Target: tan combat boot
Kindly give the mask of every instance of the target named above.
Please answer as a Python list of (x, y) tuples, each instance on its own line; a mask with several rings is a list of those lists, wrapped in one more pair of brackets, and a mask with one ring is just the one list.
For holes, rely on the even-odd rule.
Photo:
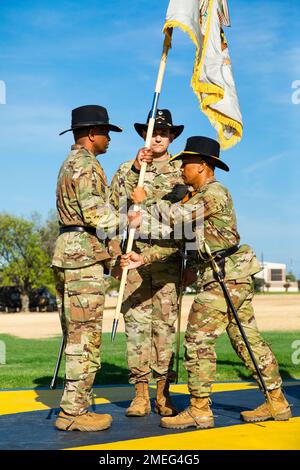
[(177, 409), (173, 405), (169, 393), (169, 384), (168, 380), (165, 379), (157, 381), (156, 398), (154, 410), (156, 413), (162, 416), (174, 416), (178, 414)]
[(264, 421), (272, 418), (276, 420), (287, 420), (292, 417), (291, 410), (289, 404), (285, 398), (281, 388), (279, 388), (268, 392), (275, 412), (275, 416), (273, 417), (270, 411), (268, 403), (266, 402), (259, 406), (255, 409), (250, 411), (245, 411), (241, 412), (241, 419), (247, 422), (255, 422)]
[(67, 414), (61, 410), (55, 423), (55, 427), (60, 430), (67, 431), (80, 431), (84, 432), (97, 431), (108, 429), (111, 425), (112, 421), (112, 417), (108, 414), (99, 414), (90, 412), (80, 415), (74, 416)]
[(135, 384), (135, 389), (136, 395), (127, 409), (125, 414), (130, 417), (133, 416), (137, 416), (141, 417), (150, 414), (151, 410), (151, 406), (149, 397), (148, 384), (147, 382), (139, 382)]
[(195, 427), (201, 429), (211, 428), (214, 427), (214, 420), (212, 412), (210, 408), (210, 402), (209, 398), (205, 398), (191, 397), (190, 406), (185, 410), (181, 412), (175, 417), (165, 417), (161, 419), (160, 425), (165, 428), (184, 429), (190, 427)]

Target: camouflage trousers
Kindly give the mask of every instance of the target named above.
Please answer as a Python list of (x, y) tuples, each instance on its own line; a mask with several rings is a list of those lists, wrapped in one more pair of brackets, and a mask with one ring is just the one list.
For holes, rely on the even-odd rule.
[(174, 357), (173, 345), (175, 340), (175, 324), (178, 312), (178, 290), (180, 265), (179, 260), (172, 262), (155, 262), (150, 265), (142, 267), (137, 270), (129, 270), (125, 293), (125, 299), (122, 309), (124, 315), (127, 344), (127, 353), (129, 373), (129, 383), (134, 384), (141, 381), (148, 382), (153, 378), (157, 380), (167, 378), (173, 382), (175, 374), (172, 370)]
[[(215, 378), (216, 370), (216, 358), (215, 347), (217, 338), (226, 330), (232, 345), (237, 354), (252, 373), (255, 379), (258, 380), (252, 361), (241, 336), (236, 323), (228, 309), (221, 287), (216, 281), (205, 286), (203, 291), (198, 294), (190, 310), (184, 344), (185, 348), (185, 364), (188, 374), (188, 385), (190, 393), (196, 397), (208, 397), (211, 392), (212, 384)], [(227, 281), (226, 285), (243, 327), (268, 389), (270, 390), (281, 387), (282, 381), (279, 373), (277, 361), (268, 344), (264, 341), (257, 328), (252, 305), (252, 301), (254, 293), (252, 279), (249, 277), (249, 282)]]
[(96, 373), (100, 368), (100, 351), (104, 300), (103, 267), (98, 263), (91, 266), (73, 269), (66, 269), (54, 268), (54, 273), (56, 285), (57, 300), (62, 328), (67, 340), (65, 350), (66, 365), (64, 390), (60, 405), (63, 411), (71, 415), (83, 414), (89, 406), (92, 394), (92, 388)]

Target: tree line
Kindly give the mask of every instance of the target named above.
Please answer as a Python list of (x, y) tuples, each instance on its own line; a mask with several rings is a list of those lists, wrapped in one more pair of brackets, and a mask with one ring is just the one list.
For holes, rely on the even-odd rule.
[(56, 217), (55, 212), (51, 211), (45, 221), (42, 221), (41, 215), (34, 213), (29, 220), (6, 213), (0, 213), (0, 286), (15, 286), (19, 289), (23, 311), (29, 311), (29, 295), (32, 289), (43, 287), (48, 288), (51, 293), (55, 294), (55, 289), (53, 275), (51, 267), (51, 262), (54, 246), (58, 233), (58, 223)]
[[(55, 211), (51, 211), (48, 215), (47, 219), (43, 221), (41, 216), (36, 212), (28, 219), (5, 213), (0, 213), (0, 286), (15, 286), (19, 289), (22, 307), (22, 311), (29, 311), (29, 295), (33, 288), (45, 287), (53, 294), (55, 294), (55, 287), (51, 264), (52, 257), (55, 243), (58, 233), (58, 223)], [(117, 290), (119, 286), (119, 282), (110, 277), (106, 279), (106, 291)], [(295, 281), (296, 279), (292, 273), (288, 273), (286, 282)], [(258, 285), (262, 280), (256, 279), (256, 291), (261, 290), (262, 285)], [(192, 290), (197, 290), (195, 285)]]
[[(21, 311), (29, 312), (29, 297), (32, 290), (37, 288), (46, 287), (55, 296), (55, 286), (51, 263), (56, 239), (59, 232), (59, 228), (55, 210), (48, 214), (47, 220), (43, 220), (40, 214), (34, 212), (29, 219), (5, 213), (0, 213), (0, 287), (9, 286), (13, 286), (17, 288), (20, 294), (21, 306)], [(106, 292), (118, 290), (120, 282), (108, 275), (105, 280), (105, 286)]]

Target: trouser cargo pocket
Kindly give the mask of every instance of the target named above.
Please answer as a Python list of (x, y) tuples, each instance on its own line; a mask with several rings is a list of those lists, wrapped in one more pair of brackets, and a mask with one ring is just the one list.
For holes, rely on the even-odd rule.
[(97, 264), (90, 266), (72, 270), (66, 270), (65, 276), (66, 288), (66, 293), (69, 306), (69, 317), (71, 321), (85, 322), (98, 320), (102, 318), (104, 303), (104, 293), (103, 268), (101, 264), (97, 262)]
[(93, 321), (101, 318), (103, 310), (104, 300), (104, 294), (102, 288), (102, 283), (81, 280), (79, 281), (69, 281), (67, 286), (70, 303), (70, 320), (82, 322), (89, 321)]

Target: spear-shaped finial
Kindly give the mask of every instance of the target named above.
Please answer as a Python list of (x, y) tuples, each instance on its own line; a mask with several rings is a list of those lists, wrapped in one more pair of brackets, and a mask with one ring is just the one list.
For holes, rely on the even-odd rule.
[(114, 319), (113, 322), (111, 336), (111, 342), (113, 342), (115, 338), (116, 333), (119, 321), (118, 319)]

